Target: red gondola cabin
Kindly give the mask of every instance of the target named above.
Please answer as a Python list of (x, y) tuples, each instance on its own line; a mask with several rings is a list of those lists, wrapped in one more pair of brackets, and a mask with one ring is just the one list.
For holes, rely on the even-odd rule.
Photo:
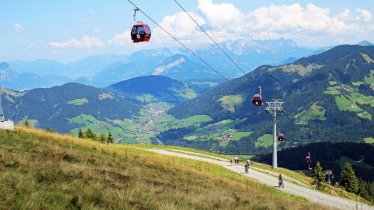
[(311, 163), (311, 157), (309, 155), (305, 157), (306, 164), (307, 163)]
[(261, 94), (255, 94), (252, 98), (252, 104), (255, 106), (262, 106), (263, 104), (263, 98)]
[(285, 139), (284, 134), (280, 133), (280, 135), (279, 133), (277, 138), (279, 139), (277, 140), (281, 142), (284, 141), (284, 137)]
[(148, 25), (144, 23), (139, 22), (134, 25), (133, 26), (131, 30), (131, 38), (133, 42), (134, 43), (143, 42), (147, 42), (150, 40), (151, 36), (151, 31)]

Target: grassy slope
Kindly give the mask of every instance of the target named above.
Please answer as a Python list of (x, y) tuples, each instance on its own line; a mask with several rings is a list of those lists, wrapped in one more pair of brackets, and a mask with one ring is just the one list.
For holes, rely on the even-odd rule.
[(258, 138), (255, 144), (256, 147), (267, 147), (265, 148), (272, 146), (273, 142), (273, 135), (269, 134), (264, 134), (264, 135)]
[(325, 111), (323, 107), (319, 106), (315, 103), (308, 109), (310, 110), (304, 110), (293, 117), (297, 119), (297, 124), (306, 124), (311, 120), (326, 120), (325, 113)]
[(270, 187), (266, 187), (244, 179), (239, 175), (217, 166), (196, 161), (169, 157), (151, 153), (128, 146), (118, 145), (107, 145), (68, 136), (63, 136), (38, 130), (17, 127), (15, 132), (0, 130), (0, 209), (60, 209), (64, 208), (73, 209), (79, 208), (88, 209), (108, 208), (117, 209), (250, 209), (254, 208), (263, 209), (314, 209), (322, 207), (309, 204), (300, 198), (286, 195)]
[(335, 101), (340, 111), (349, 111), (357, 113), (357, 114), (360, 118), (372, 120), (372, 115), (361, 107), (358, 105), (362, 105), (365, 104), (374, 107), (374, 97), (372, 96), (366, 96), (361, 94), (357, 92), (357, 87), (354, 87), (347, 85), (342, 84), (338, 85), (334, 84), (336, 83), (331, 83), (329, 84), (333, 86), (328, 87), (326, 91), (324, 92), (325, 94), (334, 95), (335, 97)]
[(244, 102), (244, 100), (245, 96), (243, 94), (239, 94), (237, 95), (232, 95), (224, 96), (221, 98), (219, 100), (223, 108), (231, 112), (235, 112), (235, 106), (238, 105), (239, 105)]
[(374, 138), (370, 137), (364, 139), (365, 143), (372, 143), (370, 144), (374, 143)]
[[(243, 161), (249, 159), (253, 156), (245, 155), (222, 155), (205, 151), (190, 148), (174, 146), (164, 145), (143, 145), (138, 144), (134, 145), (128, 145), (136, 148), (153, 149), (161, 149), (173, 151), (179, 151), (180, 153), (184, 153), (188, 154), (195, 153), (195, 156), (207, 157), (214, 158), (216, 157), (220, 159), (227, 159), (227, 161), (235, 156), (240, 158), (242, 160), (241, 164), (244, 165), (245, 161)], [(251, 166), (256, 168), (266, 170), (268, 174), (276, 176), (281, 172), (285, 177), (289, 177), (294, 179), (304, 184), (313, 188), (312, 182), (312, 178), (304, 175), (304, 172), (298, 172), (294, 171), (284, 168), (278, 168), (274, 170), (270, 165), (268, 165), (252, 161)], [(325, 193), (350, 199), (355, 200), (357, 199), (357, 195), (350, 193), (346, 191), (340, 187), (336, 187), (326, 184), (325, 183), (325, 188), (323, 191)], [(370, 205), (374, 205), (374, 203), (361, 199), (360, 201)]]

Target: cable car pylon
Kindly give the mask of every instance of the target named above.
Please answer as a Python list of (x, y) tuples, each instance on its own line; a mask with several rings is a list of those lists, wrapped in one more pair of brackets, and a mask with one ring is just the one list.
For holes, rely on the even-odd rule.
[(286, 113), (285, 112), (285, 109), (284, 111), (283, 106), (284, 102), (280, 100), (274, 100), (271, 102), (266, 102), (267, 106), (265, 109), (265, 111), (269, 114), (273, 115), (273, 151), (272, 168), (274, 169), (278, 168), (277, 161), (277, 143), (278, 141), (277, 130), (276, 119), (277, 113), (282, 114)]

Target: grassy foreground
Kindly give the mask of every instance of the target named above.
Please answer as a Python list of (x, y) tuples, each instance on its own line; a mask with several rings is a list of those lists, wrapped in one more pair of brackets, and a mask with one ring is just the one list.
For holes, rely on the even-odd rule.
[(0, 209), (166, 209), (321, 209), (322, 207), (311, 204), (303, 199), (285, 194), (271, 187), (267, 187), (250, 181), (230, 171), (214, 165), (191, 160), (168, 157), (121, 145), (109, 145), (46, 132), (40, 130), (18, 127), (14, 132), (0, 130)]

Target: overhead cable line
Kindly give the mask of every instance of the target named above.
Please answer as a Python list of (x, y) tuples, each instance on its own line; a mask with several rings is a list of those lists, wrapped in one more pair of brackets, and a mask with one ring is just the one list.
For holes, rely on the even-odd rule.
[(165, 29), (149, 16), (139, 8), (130, 0), (127, 1), (132, 4), (135, 8), (149, 19), (166, 33), (170, 36), (181, 45), (185, 48), (192, 54), (196, 57), (202, 62), (206, 65), (217, 74), (227, 81), (229, 80), (218, 71), (210, 65), (204, 60), (179, 40)]
[(224, 51), (217, 43), (217, 42), (213, 40), (213, 39), (197, 22), (181, 5), (177, 0), (174, 0), (178, 5), (195, 23), (206, 35), (222, 52), (243, 74), (244, 76), (245, 74), (245, 73), (241, 67)]

